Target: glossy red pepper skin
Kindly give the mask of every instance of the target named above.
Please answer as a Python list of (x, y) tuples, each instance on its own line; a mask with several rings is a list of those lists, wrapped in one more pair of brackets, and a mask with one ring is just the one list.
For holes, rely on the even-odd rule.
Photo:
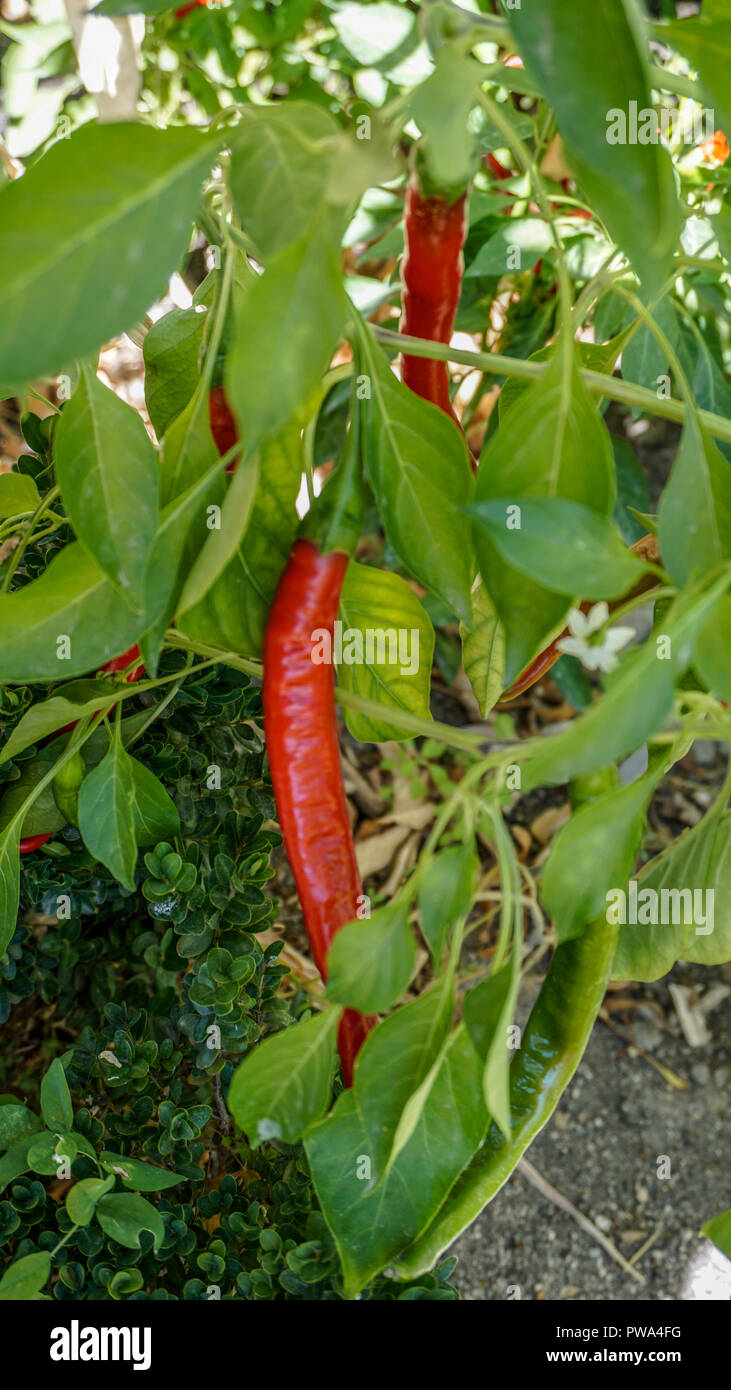
[[(228, 404), (224, 388), (220, 386), (214, 386), (210, 391), (208, 400), (209, 418), (211, 433), (218, 450), (221, 457), (238, 442), (238, 432), (235, 420)], [(233, 458), (226, 467), (226, 472), (231, 474), (235, 471), (237, 460)]]
[[(462, 250), (466, 232), (466, 193), (450, 204), (442, 197), (423, 195), (416, 179), (412, 177), (407, 190), (405, 217), (405, 250), (400, 274), (404, 285), (400, 331), (404, 334), (447, 344), (451, 339), (460, 296), (463, 268)], [(402, 362), (402, 381), (417, 394), (436, 405), (456, 421), (449, 394), (449, 375), (446, 363), (404, 355)]]
[(180, 19), (199, 6), (204, 6), (207, 2), (207, 0), (189, 0), (189, 2), (176, 9), (174, 13), (176, 18)]
[[(332, 636), (349, 556), (339, 550), (323, 555), (310, 540), (296, 540), (275, 595), (265, 630), (263, 696), (265, 730), (273, 785), (284, 842), (299, 895), (314, 961), (325, 979), (327, 950), (339, 928), (355, 918), (362, 892), (342, 780), (334, 696), (334, 666), (313, 663), (313, 631), (326, 628)], [(346, 1085), (352, 1084), (354, 1058), (376, 1020), (346, 1009), (340, 1024), (338, 1042)]]
[(51, 833), (44, 833), (20, 839), (20, 855), (32, 852), (40, 847), (53, 837)]

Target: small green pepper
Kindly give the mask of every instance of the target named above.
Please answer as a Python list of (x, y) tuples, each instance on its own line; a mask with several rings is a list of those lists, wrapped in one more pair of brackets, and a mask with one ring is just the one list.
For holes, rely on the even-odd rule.
[(53, 780), (53, 792), (56, 803), (60, 812), (66, 816), (67, 823), (77, 825), (77, 813), (79, 789), (84, 779), (86, 772), (85, 760), (79, 751), (61, 767)]

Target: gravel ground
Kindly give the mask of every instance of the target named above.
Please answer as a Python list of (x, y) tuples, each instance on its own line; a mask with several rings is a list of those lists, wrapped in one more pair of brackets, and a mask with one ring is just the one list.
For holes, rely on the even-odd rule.
[[(454, 1278), (464, 1300), (564, 1300), (573, 1301), (731, 1299), (731, 1263), (699, 1234), (700, 1226), (731, 1203), (728, 1156), (731, 1149), (731, 1028), (731, 994), (707, 1016), (711, 1040), (705, 1046), (690, 1048), (684, 1038), (639, 1017), (634, 1025), (634, 1040), (687, 1084), (683, 1091), (669, 1085), (645, 1057), (638, 1055), (602, 1021), (598, 1021), (581, 1065), (553, 1118), (528, 1152), (528, 1160), (539, 1173), (607, 1236), (627, 1260), (653, 1235), (657, 1238), (636, 1265), (646, 1281), (639, 1284), (570, 1216), (543, 1195), (518, 1171), (450, 1252), (460, 1257)], [(641, 987), (647, 1000), (657, 1000), (672, 1025), (675, 1017), (666, 984), (697, 985), (702, 992), (731, 980), (731, 967), (701, 970), (681, 963), (661, 982)]]

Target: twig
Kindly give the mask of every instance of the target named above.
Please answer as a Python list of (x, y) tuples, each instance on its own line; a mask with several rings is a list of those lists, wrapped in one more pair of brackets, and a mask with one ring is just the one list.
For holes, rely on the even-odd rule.
[(527, 1159), (523, 1158), (517, 1165), (524, 1177), (544, 1196), (554, 1203), (560, 1209), (572, 1217), (579, 1227), (593, 1238), (632, 1278), (641, 1283), (646, 1283), (645, 1277), (629, 1263), (621, 1253), (590, 1219), (583, 1215), (569, 1200), (547, 1181)]
[(228, 1135), (230, 1128), (230, 1119), (224, 1103), (222, 1093), (220, 1072), (214, 1076), (213, 1085), (214, 1095), (222, 1133), (224, 1135)]
[(642, 1245), (630, 1258), (629, 1263), (634, 1266), (651, 1247), (657, 1240), (663, 1229), (663, 1224), (661, 1221), (656, 1228)]

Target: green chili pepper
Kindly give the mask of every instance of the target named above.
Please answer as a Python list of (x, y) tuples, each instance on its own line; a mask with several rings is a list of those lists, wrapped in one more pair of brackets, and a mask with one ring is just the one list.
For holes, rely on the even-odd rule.
[[(475, 1218), (505, 1182), (534, 1138), (548, 1121), (579, 1064), (603, 1000), (617, 946), (619, 927), (602, 916), (589, 925), (581, 936), (559, 945), (525, 1028), (520, 1047), (511, 1066), (510, 1086), (512, 1137), (507, 1141), (496, 1124), (491, 1123), (484, 1143), (457, 1182), (433, 1222), (395, 1266), (399, 1278), (410, 1279), (432, 1267), (441, 1253)], [(586, 787), (580, 801), (591, 800), (607, 786)]]
[(60, 812), (66, 816), (67, 822), (76, 826), (79, 789), (84, 779), (86, 771), (85, 761), (80, 751), (66, 762), (53, 779), (53, 795)]

